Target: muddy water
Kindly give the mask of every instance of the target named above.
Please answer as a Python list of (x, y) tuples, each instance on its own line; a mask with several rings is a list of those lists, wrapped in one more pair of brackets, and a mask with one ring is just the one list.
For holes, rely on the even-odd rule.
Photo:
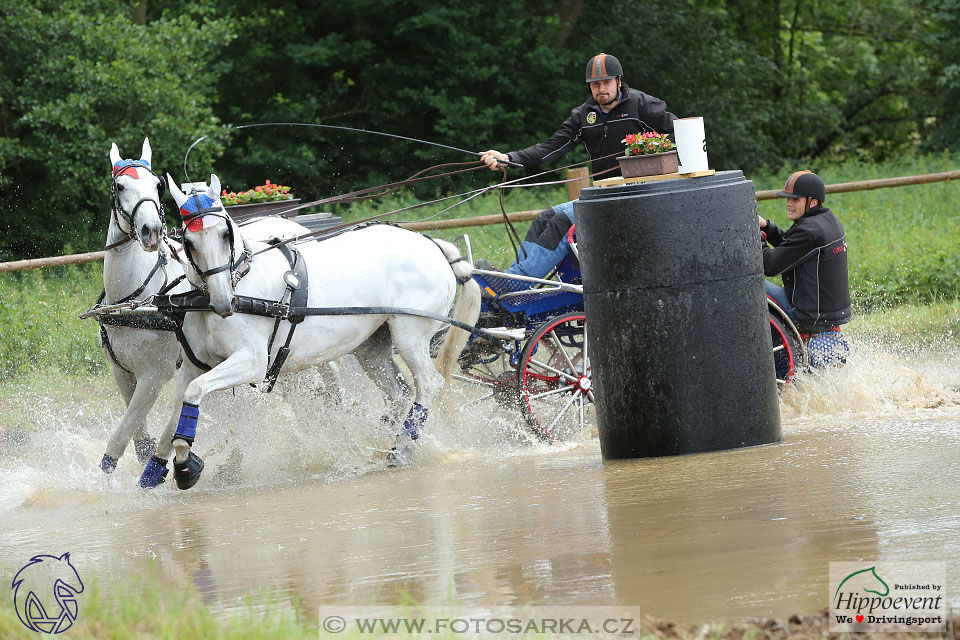
[(602, 462), (595, 433), (558, 447), (530, 443), (514, 416), (494, 406), (471, 407), (468, 415), (436, 416), (415, 468), (385, 472), (380, 461), (390, 441), (377, 419), (382, 410), (362, 380), (346, 378), (347, 391), (341, 405), (296, 380), (266, 398), (249, 389), (212, 397), (203, 405), (197, 450), (208, 462), (203, 481), (187, 493), (166, 486), (147, 494), (133, 488), (140, 468), (130, 453), (111, 478), (95, 470), (106, 434), (119, 410), (76, 402), (37, 408), (38, 429), (0, 444), (0, 583), (36, 554), (70, 552), (79, 571), (98, 574), (108, 598), (135, 576), (155, 575), (156, 581), (175, 588), (192, 582), (214, 610), (229, 614), (250, 594), (266, 593), (310, 616), (318, 605), (390, 604), (405, 598), (424, 604), (630, 605), (643, 607), (650, 615), (685, 622), (813, 612), (828, 606), (828, 566), (831, 561), (947, 561), (947, 605), (960, 609), (960, 369), (957, 355), (899, 357), (874, 349), (846, 369), (808, 378), (783, 395), (784, 441), (745, 450), (660, 459)]

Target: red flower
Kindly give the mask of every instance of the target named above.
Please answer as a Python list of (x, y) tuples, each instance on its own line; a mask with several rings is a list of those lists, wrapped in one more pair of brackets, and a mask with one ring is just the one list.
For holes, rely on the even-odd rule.
[(636, 140), (636, 135), (634, 134), (627, 134), (625, 138), (625, 142), (628, 144), (633, 144)]

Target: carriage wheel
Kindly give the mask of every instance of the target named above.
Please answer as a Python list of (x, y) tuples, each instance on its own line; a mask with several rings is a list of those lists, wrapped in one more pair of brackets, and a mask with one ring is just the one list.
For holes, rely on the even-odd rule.
[(516, 407), (514, 388), (516, 377), (516, 370), (510, 363), (510, 354), (494, 354), (490, 353), (471, 357), (462, 355), (460, 361), (461, 374), (452, 374), (452, 378), (461, 382), (460, 389), (461, 400), (458, 406), (458, 410), (467, 410), (491, 398), (500, 406), (513, 411)]
[(777, 384), (781, 386), (792, 382), (802, 363), (800, 342), (790, 329), (775, 312), (769, 311), (769, 317), (774, 360)]
[(595, 424), (594, 396), (585, 315), (581, 312), (574, 312), (551, 319), (534, 332), (523, 349), (517, 374), (517, 394), (522, 415), (537, 436), (545, 441), (564, 440)]

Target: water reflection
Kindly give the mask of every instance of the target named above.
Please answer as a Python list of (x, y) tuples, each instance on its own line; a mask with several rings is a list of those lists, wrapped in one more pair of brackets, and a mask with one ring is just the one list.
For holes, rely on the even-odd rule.
[(624, 604), (647, 606), (659, 616), (674, 620), (735, 618), (817, 610), (826, 606), (829, 561), (877, 556), (876, 528), (871, 518), (856, 519), (857, 492), (842, 489), (850, 483), (846, 468), (828, 459), (807, 457), (811, 444), (804, 438), (789, 438), (783, 443), (743, 450), (646, 461), (609, 462), (603, 466), (613, 550), (614, 585)]

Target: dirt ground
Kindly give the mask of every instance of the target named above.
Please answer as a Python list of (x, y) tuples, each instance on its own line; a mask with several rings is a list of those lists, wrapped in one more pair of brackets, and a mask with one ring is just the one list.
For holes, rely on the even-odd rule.
[(786, 620), (782, 619), (767, 619), (751, 623), (725, 624), (705, 624), (682, 628), (672, 623), (653, 620), (649, 620), (649, 631), (661, 638), (687, 640), (697, 639), (736, 640), (803, 640), (824, 638), (837, 639), (846, 637), (861, 640), (893, 640), (946, 638), (950, 640), (960, 640), (960, 615), (956, 614), (949, 615), (946, 621), (945, 630), (942, 634), (914, 632), (874, 632), (843, 634), (829, 632), (828, 609), (817, 614), (802, 616), (795, 615)]

